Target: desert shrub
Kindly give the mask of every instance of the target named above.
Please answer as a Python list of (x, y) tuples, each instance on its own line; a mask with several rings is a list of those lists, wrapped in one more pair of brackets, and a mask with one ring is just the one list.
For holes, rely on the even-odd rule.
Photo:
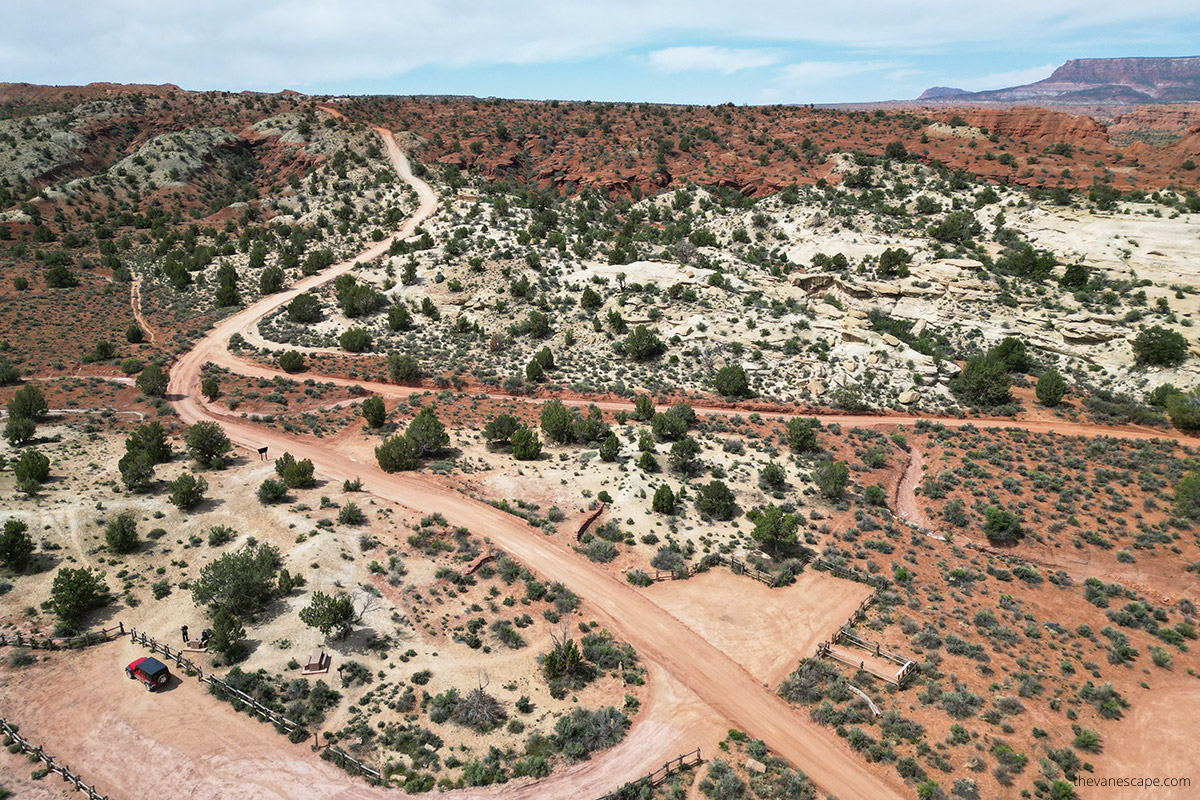
[(1054, 407), (1060, 404), (1066, 391), (1066, 383), (1062, 375), (1057, 370), (1051, 369), (1042, 373), (1038, 378), (1036, 388), (1036, 395), (1039, 402), (1043, 405), (1049, 407)]
[(257, 491), (257, 496), (260, 502), (264, 504), (271, 504), (283, 501), (287, 497), (288, 488), (284, 482), (268, 478), (261, 483)]
[(815, 466), (812, 472), (812, 477), (818, 488), (825, 497), (831, 500), (838, 500), (843, 496), (849, 483), (849, 468), (845, 462), (828, 459), (824, 459)]
[(720, 369), (715, 376), (713, 384), (715, 389), (722, 397), (736, 399), (749, 397), (753, 394), (750, 388), (748, 379), (744, 369), (740, 364), (731, 364)]
[(726, 484), (719, 480), (714, 480), (699, 489), (695, 503), (698, 510), (717, 520), (731, 520), (736, 510), (736, 497)]
[(284, 371), (290, 374), (294, 374), (304, 371), (306, 368), (305, 358), (303, 354), (295, 350), (290, 350), (281, 354), (278, 359), (278, 366)]
[(207, 481), (203, 477), (197, 476), (187, 472), (183, 472), (174, 480), (168, 484), (170, 502), (181, 510), (187, 511), (195, 509), (204, 500), (204, 494), (208, 487)]
[(106, 525), (105, 538), (108, 549), (113, 553), (122, 554), (131, 552), (137, 548), (139, 542), (137, 532), (137, 517), (132, 511), (124, 511), (108, 521)]
[(1157, 366), (1174, 366), (1180, 364), (1187, 358), (1188, 352), (1187, 340), (1179, 333), (1156, 325), (1142, 330), (1134, 340), (1132, 344), (1136, 362), (1140, 365)]
[(111, 596), (102, 574), (89, 568), (74, 568), (64, 567), (59, 570), (54, 579), (48, 604), (50, 610), (64, 626), (73, 628), (87, 612), (108, 604), (111, 600)]
[(341, 334), (339, 338), (339, 346), (347, 352), (356, 353), (364, 352), (370, 350), (373, 344), (373, 339), (369, 332), (362, 328), (350, 328)]

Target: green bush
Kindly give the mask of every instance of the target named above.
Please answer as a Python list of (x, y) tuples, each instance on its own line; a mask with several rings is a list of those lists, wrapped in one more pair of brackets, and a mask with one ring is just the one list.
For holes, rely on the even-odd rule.
[(1160, 366), (1174, 366), (1180, 364), (1187, 358), (1188, 352), (1187, 340), (1179, 333), (1159, 326), (1152, 326), (1141, 331), (1134, 340), (1132, 345), (1136, 361), (1139, 365)]

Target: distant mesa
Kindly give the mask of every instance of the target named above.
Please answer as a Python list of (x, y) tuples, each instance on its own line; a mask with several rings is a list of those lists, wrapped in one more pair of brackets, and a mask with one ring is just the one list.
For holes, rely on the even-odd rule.
[(924, 91), (917, 99), (920, 100), (933, 100), (954, 97), (958, 97), (971, 94), (970, 92), (959, 88), (935, 86)]
[(1158, 58), (1074, 59), (1066, 62), (1045, 79), (1029, 84), (987, 91), (971, 92), (945, 87), (932, 87), (921, 94), (917, 101), (961, 105), (1007, 105), (1018, 104), (1041, 105), (1135, 105), (1200, 102), (1200, 57)]

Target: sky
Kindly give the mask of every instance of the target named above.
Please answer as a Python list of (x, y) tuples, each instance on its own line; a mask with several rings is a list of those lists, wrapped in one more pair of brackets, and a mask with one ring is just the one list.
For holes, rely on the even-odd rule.
[(967, 0), (601, 0), (454, 0), (206, 0), (1, 0), (0, 81), (63, 85), (93, 82), (173, 83), (190, 90), (295, 90), (312, 94), (449, 94), (516, 98), (711, 104), (842, 103), (914, 98), (931, 85), (980, 90), (1023, 84), (1049, 76), (1054, 67), (1071, 58), (1200, 55), (1200, 2), (1193, 0), (1009, 0), (998, 4)]

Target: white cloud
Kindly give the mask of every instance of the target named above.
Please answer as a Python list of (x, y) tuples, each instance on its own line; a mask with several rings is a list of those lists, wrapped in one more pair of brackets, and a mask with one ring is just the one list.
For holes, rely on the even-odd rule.
[(650, 62), (654, 67), (667, 72), (688, 71), (713, 71), (730, 74), (746, 69), (760, 68), (777, 64), (782, 58), (777, 50), (766, 48), (738, 49), (713, 46), (680, 46), (653, 51), (648, 54)]
[[(789, 0), (511, 0), (237, 0), (136, 0), (7, 2), (4, 8), (5, 42), (0, 51), (0, 73), (5, 79), (61, 83), (93, 80), (172, 81), (189, 88), (297, 88), (394, 77), (422, 67), (483, 67), (506, 64), (558, 64), (650, 50), (658, 54), (659, 68), (736, 71), (764, 65), (775, 47), (790, 50), (813, 45), (825, 52), (849, 51), (858, 59), (906, 59), (921, 53), (952, 54), (966, 61), (984, 52), (1010, 52), (1014, 41), (1031, 50), (1046, 42), (1112, 50), (1140, 40), (1189, 50), (1200, 21), (1200, 6), (1193, 0), (1054, 0), (1021, 0), (965, 4), (960, 0), (845, 0), (839, 4)], [(794, 78), (830, 80), (848, 74), (817, 60), (794, 66)], [(712, 47), (670, 47), (678, 41), (712, 41)], [(721, 46), (732, 42), (760, 45), (744, 49)]]

